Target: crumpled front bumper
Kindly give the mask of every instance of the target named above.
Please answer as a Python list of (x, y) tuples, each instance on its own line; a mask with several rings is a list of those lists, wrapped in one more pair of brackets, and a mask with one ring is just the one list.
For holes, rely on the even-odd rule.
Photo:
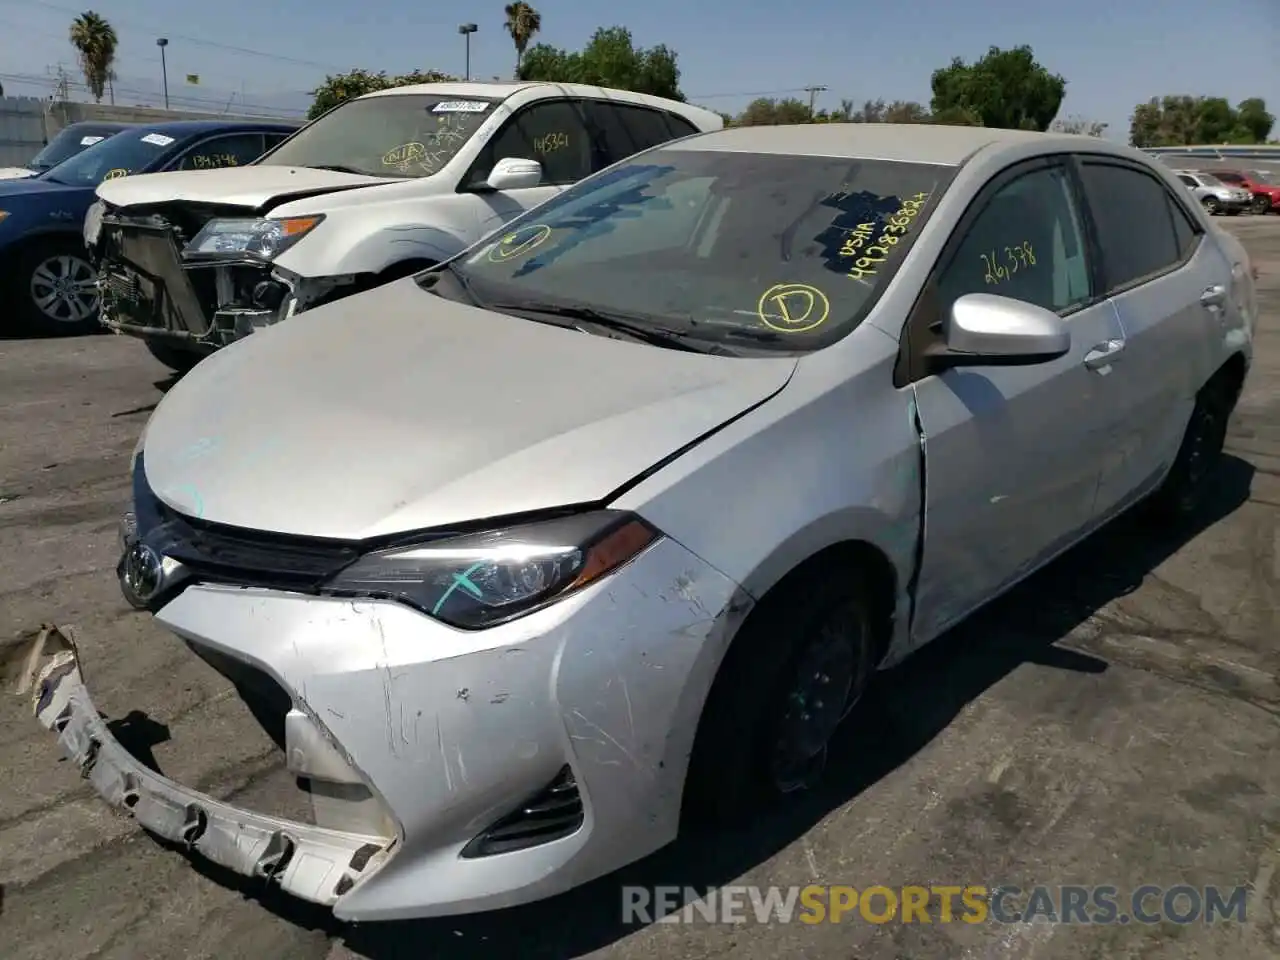
[(113, 736), (89, 696), (81, 676), (78, 653), (70, 630), (42, 633), (39, 644), (53, 643), (64, 648), (42, 656), (38, 649), (30, 659), (33, 674), (19, 684), (32, 687), (33, 710), (40, 724), (56, 733), (62, 750), (106, 802), (130, 815), (143, 827), (166, 840), (182, 845), (239, 875), (261, 878), (300, 898), (330, 907), (364, 875), (375, 872), (397, 842), (392, 839), (336, 831), (283, 820), (231, 806), (160, 776), (137, 761)]
[[(366, 921), (472, 913), (541, 900), (598, 878), (657, 850), (676, 837), (685, 775), (701, 709), (725, 649), (752, 605), (740, 586), (670, 538), (663, 538), (609, 577), (549, 607), (482, 631), (460, 631), (393, 601), (347, 599), (214, 584), (193, 584), (155, 613), (156, 620), (201, 655), (228, 658), (272, 681), (314, 725), (386, 817), (334, 820), (333, 807), (314, 806), (316, 827), (227, 806), (144, 768), (112, 736), (84, 689), (74, 646), (29, 660), (28, 674), (36, 678), (35, 711), (103, 797), (153, 831), (245, 876), (268, 877), (290, 893), (331, 907), (339, 920)], [(511, 818), (531, 817), (566, 771), (582, 815), (572, 832), (499, 848), (487, 838), (510, 838)], [(308, 768), (285, 743), (290, 771)]]

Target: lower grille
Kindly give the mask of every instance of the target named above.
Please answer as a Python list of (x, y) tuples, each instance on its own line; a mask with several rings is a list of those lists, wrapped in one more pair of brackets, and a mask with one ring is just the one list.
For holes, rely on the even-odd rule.
[(585, 819), (583, 803), (571, 768), (566, 764), (550, 784), (525, 802), (516, 810), (499, 820), (465, 846), (460, 854), (463, 858), (472, 859), (525, 849), (567, 837), (579, 830)]

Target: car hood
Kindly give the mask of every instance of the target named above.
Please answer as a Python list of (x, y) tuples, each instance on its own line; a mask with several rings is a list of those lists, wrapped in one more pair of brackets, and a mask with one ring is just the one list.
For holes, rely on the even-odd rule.
[(144, 174), (105, 181), (97, 188), (97, 195), (111, 205), (124, 207), (177, 200), (256, 208), (275, 200), (292, 196), (398, 182), (394, 179), (321, 170), (313, 168), (270, 165), (252, 165), (243, 167)]
[(29, 178), (0, 181), (0, 202), (10, 197), (54, 197), (89, 193), (88, 187), (58, 183), (42, 177)]
[(37, 171), (23, 167), (0, 167), (0, 180), (7, 180), (25, 178), (31, 177), (36, 175)]
[(147, 478), (155, 495), (178, 512), (233, 526), (307, 536), (359, 539), (605, 499), (625, 483), (783, 389), (795, 368), (795, 358), (729, 358), (682, 352), (558, 328), (463, 305), (423, 292), (411, 278), (321, 307), (254, 334), (204, 360), (167, 394), (148, 423), (144, 443)]

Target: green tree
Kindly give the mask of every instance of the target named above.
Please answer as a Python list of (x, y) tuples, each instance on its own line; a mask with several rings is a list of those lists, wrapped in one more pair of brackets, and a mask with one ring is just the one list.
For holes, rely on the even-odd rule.
[(584, 83), (640, 92), (682, 101), (686, 99), (679, 89), (680, 73), (675, 52), (664, 45), (637, 49), (629, 30), (617, 26), (598, 29), (581, 52), (570, 52), (545, 44), (538, 44), (528, 49), (521, 61), (519, 79)]
[(531, 40), (541, 30), (541, 14), (523, 0), (505, 5), (504, 12), (506, 17), (505, 28), (511, 37), (517, 53), (515, 76), (519, 79), (521, 62)]
[(73, 19), (69, 32), (69, 41), (75, 49), (88, 88), (97, 103), (101, 101), (112, 73), (118, 41), (114, 28), (101, 16), (93, 11), (87, 11)]
[(1241, 101), (1237, 107), (1237, 122), (1240, 129), (1250, 138), (1247, 142), (1261, 144), (1266, 142), (1275, 124), (1276, 117), (1267, 111), (1264, 99), (1255, 97)]
[(1035, 60), (1031, 47), (1023, 45), (1005, 51), (992, 45), (986, 55), (969, 65), (956, 56), (949, 66), (934, 71), (931, 80), (933, 114), (954, 118), (977, 119), (982, 126), (1011, 129), (1047, 130), (1058, 112), (1065, 94), (1066, 79), (1050, 72)]
[(777, 100), (770, 98), (757, 98), (749, 103), (742, 113), (735, 120), (735, 125), (740, 126), (794, 124), (802, 124), (810, 121), (809, 106), (796, 98), (788, 98)]
[(415, 71), (406, 75), (388, 76), (384, 70), (375, 73), (362, 69), (354, 69), (344, 74), (326, 76), (325, 81), (309, 93), (315, 98), (307, 114), (307, 120), (312, 120), (345, 101), (376, 91), (406, 85), (452, 81), (457, 78), (435, 71)]

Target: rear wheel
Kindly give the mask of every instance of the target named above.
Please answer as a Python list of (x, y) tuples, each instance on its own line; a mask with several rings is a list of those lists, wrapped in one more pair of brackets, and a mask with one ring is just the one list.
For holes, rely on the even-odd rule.
[(1230, 377), (1219, 373), (1198, 394), (1175, 461), (1163, 483), (1152, 496), (1149, 505), (1157, 515), (1174, 519), (1193, 514), (1203, 501), (1212, 481), (1213, 475), (1221, 459), (1230, 417), (1236, 400), (1236, 391)]
[(1269, 197), (1265, 195), (1259, 195), (1254, 197), (1251, 207), (1251, 211), (1257, 215), (1262, 215), (1268, 213), (1271, 207), (1271, 202)]
[(1211, 215), (1218, 215), (1221, 211), (1221, 204), (1215, 197), (1207, 197), (1202, 201), (1205, 211)]
[(22, 331), (43, 336), (61, 336), (82, 335), (100, 331), (96, 273), (88, 260), (82, 244), (69, 238), (42, 241), (21, 250), (16, 257), (11, 284), (12, 294)]
[(148, 349), (154, 357), (166, 366), (178, 373), (186, 373), (196, 365), (202, 358), (203, 354), (190, 350), (186, 350), (168, 343), (147, 339), (145, 342)]
[(842, 570), (790, 577), (761, 602), (730, 647), (704, 708), (688, 770), (684, 799), (685, 816), (692, 821), (733, 821), (818, 783), (826, 765), (828, 746), (839, 725), (863, 693), (875, 669), (874, 607), (863, 582), (851, 571)]

